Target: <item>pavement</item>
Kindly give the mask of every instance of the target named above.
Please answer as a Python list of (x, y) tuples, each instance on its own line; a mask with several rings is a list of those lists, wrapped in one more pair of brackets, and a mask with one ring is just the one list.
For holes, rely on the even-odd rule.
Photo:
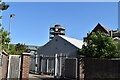
[(29, 74), (29, 80), (73, 80), (71, 79), (64, 79), (58, 78), (54, 78), (54, 76), (46, 75), (39, 75), (33, 74)]

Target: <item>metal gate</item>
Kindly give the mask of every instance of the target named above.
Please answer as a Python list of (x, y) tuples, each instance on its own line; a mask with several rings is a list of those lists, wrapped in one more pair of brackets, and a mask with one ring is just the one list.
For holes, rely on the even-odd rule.
[(42, 73), (45, 73), (50, 74), (56, 76), (64, 76), (65, 64), (65, 59), (67, 58), (66, 55), (60, 54), (61, 55), (56, 54), (53, 56), (42, 56), (40, 62), (38, 63), (42, 66), (40, 68), (42, 69), (40, 69)]
[(76, 79), (77, 77), (77, 58), (69, 58), (65, 60), (65, 77), (72, 79)]
[(56, 76), (60, 76), (64, 77), (65, 73), (65, 61), (68, 57), (64, 54), (60, 53), (62, 54), (56, 54), (53, 56), (48, 56), (42, 55), (44, 56), (36, 55), (31, 55), (30, 68), (30, 72), (39, 74), (42, 73), (48, 74)]
[(8, 77), (7, 75), (8, 80), (12, 78), (16, 79), (20, 79), (20, 74), (21, 60), (21, 56), (19, 55), (9, 55), (9, 59), (8, 70)]
[(30, 60), (30, 71), (31, 73), (35, 73), (35, 68), (36, 60), (36, 56), (35, 55), (31, 55)]
[(42, 57), (40, 64), (41, 64), (41, 72), (44, 73), (50, 74), (54, 74), (54, 57)]

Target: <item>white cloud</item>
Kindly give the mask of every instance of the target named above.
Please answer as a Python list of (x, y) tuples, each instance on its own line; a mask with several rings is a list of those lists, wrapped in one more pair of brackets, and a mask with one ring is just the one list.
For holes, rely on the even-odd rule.
[(1, 0), (4, 2), (116, 2), (120, 1), (120, 0)]

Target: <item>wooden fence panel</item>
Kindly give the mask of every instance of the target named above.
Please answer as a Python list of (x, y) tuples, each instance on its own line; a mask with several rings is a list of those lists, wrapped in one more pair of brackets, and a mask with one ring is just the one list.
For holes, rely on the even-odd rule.
[(8, 72), (8, 79), (15, 78), (17, 79), (18, 78), (19, 80), (20, 76), (20, 72), (21, 60), (21, 56), (19, 55), (9, 55), (9, 59)]

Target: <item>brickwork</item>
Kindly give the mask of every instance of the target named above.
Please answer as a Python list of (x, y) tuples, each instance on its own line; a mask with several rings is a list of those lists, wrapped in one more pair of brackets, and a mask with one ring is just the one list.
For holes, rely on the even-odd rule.
[(8, 60), (8, 55), (7, 55), (3, 53), (2, 54), (1, 56), (0, 54), (1, 58), (0, 69), (0, 80), (3, 78), (7, 78), (7, 72)]
[(0, 66), (0, 80), (2, 79), (2, 66)]
[(21, 66), (22, 70), (21, 76), (22, 80), (25, 79), (25, 80), (29, 78), (29, 74), (30, 64), (30, 55), (28, 54), (22, 54), (22, 68)]
[(3, 57), (3, 61), (2, 70), (2, 76), (3, 78), (7, 78), (7, 72), (8, 60), (8, 56), (4, 55)]

